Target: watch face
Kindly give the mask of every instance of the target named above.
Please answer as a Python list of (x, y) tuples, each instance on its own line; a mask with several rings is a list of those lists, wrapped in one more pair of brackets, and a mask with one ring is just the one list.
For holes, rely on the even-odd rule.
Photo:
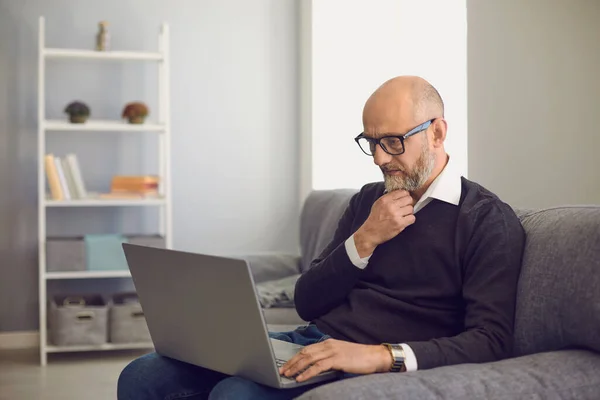
[(401, 372), (404, 368), (404, 353), (403, 349), (400, 345), (396, 344), (391, 344), (385, 343), (384, 345), (389, 349), (393, 358), (393, 364), (389, 372)]
[(403, 352), (400, 346), (392, 346), (392, 353), (395, 360), (401, 360), (403, 363), (404, 359)]

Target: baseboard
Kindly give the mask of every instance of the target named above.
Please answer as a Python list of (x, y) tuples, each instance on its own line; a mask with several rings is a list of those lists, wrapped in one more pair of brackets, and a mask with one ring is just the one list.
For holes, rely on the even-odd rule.
[(0, 332), (0, 350), (27, 349), (39, 347), (39, 331), (16, 331), (14, 332)]

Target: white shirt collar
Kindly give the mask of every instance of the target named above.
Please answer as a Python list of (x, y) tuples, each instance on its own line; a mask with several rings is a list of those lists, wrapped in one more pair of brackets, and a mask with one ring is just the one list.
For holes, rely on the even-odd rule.
[(447, 163), (442, 171), (431, 184), (427, 190), (415, 205), (414, 208), (414, 213), (415, 213), (424, 207), (433, 199), (437, 199), (454, 205), (458, 205), (460, 200), (462, 189), (461, 173), (456, 169), (451, 157), (450, 156)]

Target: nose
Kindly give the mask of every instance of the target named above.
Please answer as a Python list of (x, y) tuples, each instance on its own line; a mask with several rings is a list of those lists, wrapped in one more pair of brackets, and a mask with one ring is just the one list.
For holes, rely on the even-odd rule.
[(383, 165), (387, 164), (392, 160), (392, 156), (384, 151), (379, 144), (375, 146), (373, 157), (373, 159), (375, 164), (381, 167)]

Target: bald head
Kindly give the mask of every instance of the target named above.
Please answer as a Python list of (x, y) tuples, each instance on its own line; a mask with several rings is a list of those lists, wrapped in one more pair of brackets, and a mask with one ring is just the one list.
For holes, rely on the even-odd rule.
[[(444, 104), (438, 92), (432, 85), (422, 78), (414, 76), (400, 76), (389, 80), (380, 86), (368, 99), (363, 109), (363, 133), (356, 139), (363, 151), (373, 156), (374, 163), (379, 166), (384, 176), (385, 187), (388, 192), (400, 189), (408, 190), (414, 199), (418, 199), (444, 167), (448, 158), (444, 148), (447, 129), (447, 124), (444, 118)], [(433, 120), (425, 129), (414, 130), (412, 135), (407, 138), (407, 133), (429, 120)], [(402, 140), (392, 138), (402, 136)]]
[[(428, 82), (421, 77), (413, 76), (400, 76), (388, 80), (375, 91), (366, 102), (363, 112), (363, 123), (365, 127), (386, 125), (380, 129), (394, 131), (401, 129), (410, 129), (415, 125), (430, 119), (444, 116), (444, 104), (437, 90)], [(407, 126), (398, 128), (398, 124)], [(395, 127), (387, 126), (391, 124)]]

